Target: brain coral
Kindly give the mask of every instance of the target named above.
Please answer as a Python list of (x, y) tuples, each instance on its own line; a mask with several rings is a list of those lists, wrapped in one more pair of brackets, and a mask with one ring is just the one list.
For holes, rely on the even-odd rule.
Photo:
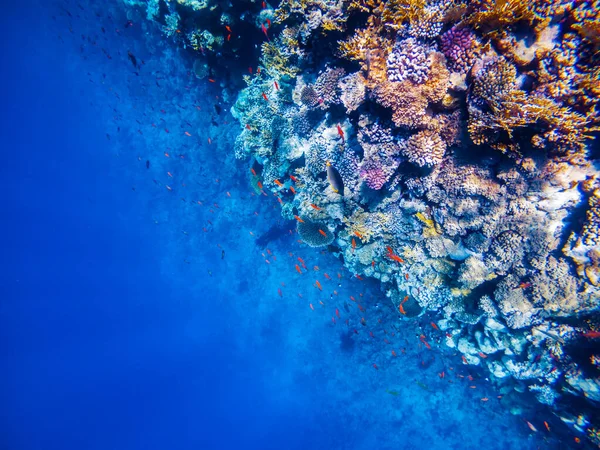
[(438, 133), (428, 130), (424, 130), (410, 137), (403, 148), (403, 153), (411, 163), (415, 164), (421, 167), (431, 167), (440, 163), (443, 159), (446, 149), (446, 145)]
[(408, 79), (416, 83), (422, 83), (426, 81), (429, 74), (429, 65), (428, 56), (426, 52), (426, 47), (417, 43), (412, 37), (398, 42), (394, 47), (393, 51), (389, 55), (387, 61), (387, 75), (390, 82), (400, 82)]
[(297, 230), (302, 240), (311, 247), (319, 247), (328, 245), (332, 243), (334, 239), (334, 235), (328, 229), (325, 225), (313, 222), (303, 217), (303, 221), (297, 223)]

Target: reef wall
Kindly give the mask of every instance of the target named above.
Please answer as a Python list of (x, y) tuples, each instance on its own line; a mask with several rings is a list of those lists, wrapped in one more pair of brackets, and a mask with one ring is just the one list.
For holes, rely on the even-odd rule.
[[(600, 120), (597, 110), (600, 99), (600, 4), (596, 1), (480, 0), (471, 2), (411, 0), (283, 0), (277, 5), (246, 1), (233, 6), (215, 1), (125, 1), (163, 27), (166, 38), (191, 49), (197, 78), (209, 77), (222, 85), (241, 128), (233, 151), (252, 166), (251, 184), (279, 196), (282, 216), (297, 221), (300, 238), (313, 247), (326, 246), (357, 276), (379, 279), (382, 293), (396, 306), (399, 321), (431, 313), (446, 336), (445, 345), (461, 353), (464, 364), (483, 367), (506, 394), (508, 406), (518, 413), (519, 407), (509, 394), (529, 393), (549, 407), (568, 425), (586, 433), (592, 443), (600, 446), (600, 424), (592, 412), (600, 407), (600, 187), (598, 169)], [(228, 80), (227, 54), (237, 68), (248, 66), (239, 94)], [(263, 43), (255, 53), (243, 39), (244, 30)], [(247, 50), (261, 59), (258, 66), (245, 62)]]

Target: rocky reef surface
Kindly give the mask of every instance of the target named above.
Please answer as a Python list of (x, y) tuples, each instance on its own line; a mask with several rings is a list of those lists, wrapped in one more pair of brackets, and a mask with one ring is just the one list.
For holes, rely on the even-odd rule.
[[(237, 157), (248, 162), (250, 182), (257, 191), (268, 191), (278, 197), (283, 217), (297, 221), (299, 237), (310, 246), (329, 248), (357, 277), (378, 279), (382, 293), (395, 305), (400, 322), (429, 314), (445, 334), (445, 346), (461, 354), (464, 365), (481, 366), (505, 396), (507, 407), (519, 414), (518, 394), (533, 396), (570, 426), (587, 435), (591, 444), (600, 445), (600, 216), (599, 147), (595, 138), (600, 130), (600, 4), (596, 1), (534, 1), (320, 0), (282, 0), (278, 5), (246, 1), (233, 7), (214, 1), (125, 1), (163, 26), (166, 37), (194, 50), (194, 73), (220, 82), (241, 128), (234, 150)], [(227, 80), (226, 54), (245, 67), (243, 29), (262, 37), (258, 67), (249, 64), (239, 93)]]

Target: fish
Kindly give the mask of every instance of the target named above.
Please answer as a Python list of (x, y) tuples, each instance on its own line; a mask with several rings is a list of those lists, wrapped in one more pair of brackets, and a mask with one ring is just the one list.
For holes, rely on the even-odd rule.
[(375, 338), (375, 337), (372, 331), (370, 331), (369, 334), (371, 338)]
[(132, 52), (128, 50), (128, 58), (136, 69), (138, 68), (137, 60), (135, 56)]
[(468, 365), (469, 364), (464, 355), (461, 355), (461, 360), (462, 358), (463, 363)]
[(338, 135), (342, 138), (342, 143), (345, 143), (345, 138), (344, 133), (340, 125), (338, 123), (337, 128)]
[(280, 187), (283, 187), (283, 185), (277, 178), (276, 180), (275, 178), (274, 183)]
[(431, 325), (434, 329), (439, 331), (439, 327), (433, 322), (431, 322)]
[(251, 128), (249, 124), (247, 124), (245, 125), (246, 129), (251, 130)]
[(271, 23), (270, 19), (267, 18), (266, 21), (269, 28), (271, 27)]
[(324, 273), (325, 278), (329, 280), (331, 280), (331, 277), (326, 273)]
[(232, 33), (232, 32), (231, 28), (227, 25), (225, 25), (226, 30), (230, 33)]
[(397, 355), (395, 351), (393, 350), (391, 350), (391, 352), (392, 356), (396, 357)]
[(518, 289), (525, 289), (531, 287), (531, 282), (523, 282), (519, 284)]
[(171, 172), (167, 172), (167, 175), (172, 178), (173, 176)]
[(257, 176), (256, 171), (252, 168), (250, 168), (251, 173), (255, 176)]
[(319, 266), (316, 266), (316, 264), (313, 268), (314, 271), (319, 271), (320, 270)]
[(322, 209), (313, 203), (311, 203), (310, 206), (314, 209), (318, 211), (319, 210), (320, 210)]
[(276, 90), (280, 90), (279, 86), (277, 82), (278, 81), (274, 81), (274, 85), (276, 89)]
[(263, 24), (261, 24), (261, 28), (263, 32), (269, 41), (270, 41), (270, 39), (268, 35), (267, 30)]
[(266, 7), (266, 3), (264, 0), (262, 3), (262, 8), (265, 9)]
[(316, 281), (314, 286), (318, 288), (321, 292), (322, 291), (322, 287), (319, 281), (318, 280)]
[(310, 303), (309, 306), (311, 309), (312, 310), (314, 311), (314, 305), (313, 307), (312, 303)]
[(281, 298), (283, 296), (282, 293), (282, 292), (281, 288), (278, 288), (278, 294)]
[(396, 255), (392, 253), (388, 253), (388, 255), (387, 256), (394, 261), (398, 262), (399, 263), (404, 263), (404, 260), (397, 255)]
[(373, 259), (371, 263), (372, 267), (375, 267), (375, 262)]
[(407, 280), (408, 282), (409, 278), (409, 274), (407, 273), (405, 273), (405, 280)]
[(304, 223), (304, 220), (299, 217), (300, 216), (294, 215), (294, 217), (298, 222), (303, 223)]
[(600, 331), (589, 331), (582, 333), (582, 336), (589, 338), (595, 339), (596, 338), (600, 338)]
[(537, 430), (535, 426), (528, 421), (525, 421), (530, 429), (534, 432), (537, 432)]
[(357, 231), (354, 231), (353, 233), (354, 235), (362, 240), (364, 240), (363, 235)]
[(289, 175), (290, 179), (295, 182), (299, 181), (298, 180), (295, 176), (291, 175)]
[(295, 195), (296, 193), (296, 191), (293, 186), (289, 186), (291, 187), (289, 188), (291, 192)]
[(545, 421), (543, 422), (548, 432), (549, 432), (551, 431), (549, 426), (547, 422)]
[(263, 91), (262, 96), (264, 99), (264, 100), (268, 102), (269, 101), (268, 98), (264, 92)]
[(356, 274), (355, 275), (355, 276), (357, 279), (362, 281), (363, 279), (360, 275)]
[(406, 313), (404, 309), (402, 304), (400, 304), (398, 308), (399, 312), (404, 315), (406, 315)]
[(379, 369), (376, 363), (373, 363), (372, 366), (374, 369), (379, 370)]
[(336, 308), (335, 311), (335, 315), (339, 318), (340, 318), (340, 314), (338, 308)]
[(393, 250), (390, 246), (386, 246), (386, 249), (389, 254), (393, 254)]
[(486, 397), (484, 397), (480, 399), (482, 402), (487, 402), (489, 399)]
[(351, 242), (352, 246), (352, 250), (354, 251), (356, 248), (356, 242), (354, 238), (353, 237)]
[(481, 358), (486, 359), (487, 357), (487, 355), (481, 352), (478, 352), (478, 354)]
[(259, 189), (263, 189), (263, 184), (259, 181), (258, 180), (257, 185)]
[(184, 134), (189, 137), (191, 137), (191, 135), (187, 130)]
[(343, 181), (338, 171), (332, 166), (330, 162), (327, 162), (326, 168), (328, 180), (333, 190), (343, 196), (344, 190), (344, 186)]

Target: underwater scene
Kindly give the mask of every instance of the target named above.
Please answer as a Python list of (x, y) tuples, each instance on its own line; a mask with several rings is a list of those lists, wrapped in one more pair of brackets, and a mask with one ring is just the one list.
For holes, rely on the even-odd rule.
[(0, 450), (49, 449), (345, 449), (349, 450), (600, 449), (600, 1), (594, 0), (34, 0), (2, 7), (3, 148), (2, 271), (0, 278)]

